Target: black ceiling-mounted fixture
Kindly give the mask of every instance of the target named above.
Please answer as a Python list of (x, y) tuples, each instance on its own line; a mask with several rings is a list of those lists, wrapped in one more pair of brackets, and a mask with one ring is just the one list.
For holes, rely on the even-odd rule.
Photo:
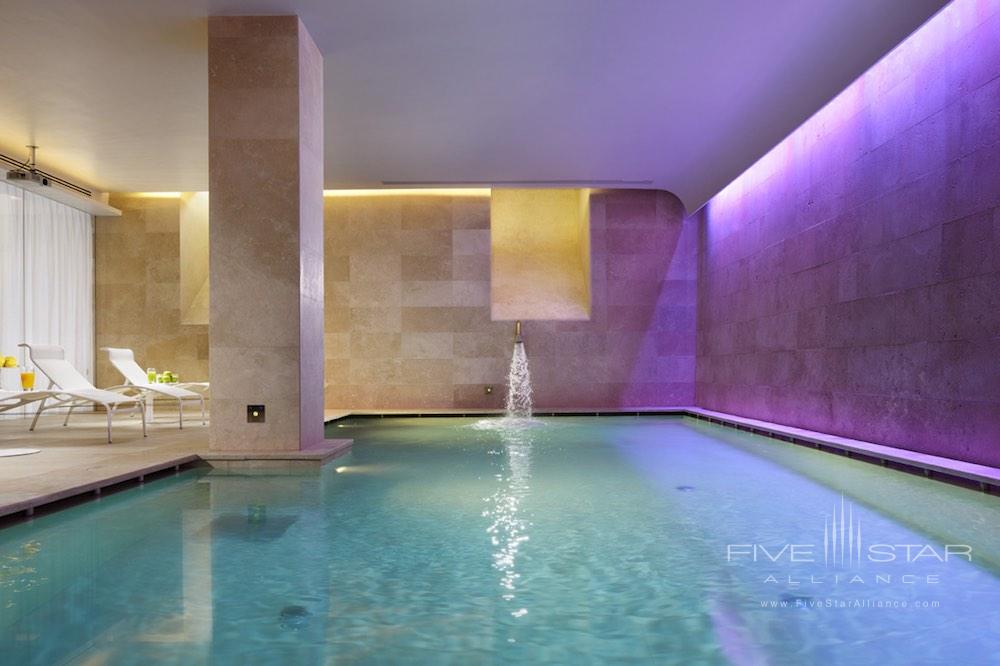
[(5, 180), (9, 184), (33, 192), (50, 199), (93, 215), (104, 216), (121, 216), (121, 211), (95, 198), (91, 191), (67, 180), (37, 168), (36, 155), (37, 145), (27, 145), (30, 152), (27, 160), (19, 161), (6, 155), (0, 154), (0, 161), (15, 167), (7, 171)]

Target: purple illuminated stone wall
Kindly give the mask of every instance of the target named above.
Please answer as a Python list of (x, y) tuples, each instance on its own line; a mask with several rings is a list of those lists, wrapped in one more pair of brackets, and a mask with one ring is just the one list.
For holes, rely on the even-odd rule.
[(696, 402), (702, 407), (1000, 467), (1000, 2), (957, 0), (915, 33), (712, 200), (699, 214), (702, 222)]

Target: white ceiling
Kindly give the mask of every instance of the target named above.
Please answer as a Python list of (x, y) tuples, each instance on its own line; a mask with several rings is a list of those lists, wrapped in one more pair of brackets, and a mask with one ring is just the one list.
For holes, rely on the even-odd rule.
[(40, 144), (39, 164), (109, 191), (200, 191), (207, 187), (206, 15), (299, 13), (325, 56), (326, 187), (377, 186), (386, 181), (643, 181), (678, 194), (693, 211), (945, 4), (940, 0), (111, 0), (0, 0), (0, 151), (21, 153), (26, 142)]

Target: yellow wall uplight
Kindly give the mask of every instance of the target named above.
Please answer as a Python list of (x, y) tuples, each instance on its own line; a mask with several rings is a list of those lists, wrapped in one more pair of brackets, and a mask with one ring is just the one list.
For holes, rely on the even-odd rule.
[[(324, 197), (359, 197), (382, 196), (448, 196), (489, 197), (491, 193), (491, 188), (459, 188), (401, 188), (359, 189), (327, 189), (323, 191)], [(122, 193), (122, 196), (149, 198), (181, 198), (183, 192), (138, 192)]]
[(183, 194), (180, 192), (131, 192), (129, 193), (121, 193), (122, 196), (149, 198), (180, 198)]
[(489, 197), (491, 193), (491, 188), (387, 188), (383, 189), (333, 189), (323, 190), (324, 197), (359, 197), (382, 196), (450, 196)]

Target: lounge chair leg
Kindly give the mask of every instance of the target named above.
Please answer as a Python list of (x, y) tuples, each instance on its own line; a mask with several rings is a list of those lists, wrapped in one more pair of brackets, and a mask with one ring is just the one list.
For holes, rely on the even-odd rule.
[(179, 417), (179, 428), (183, 430), (183, 399), (179, 398), (178, 397)]
[(146, 414), (145, 405), (144, 401), (140, 400), (136, 404), (136, 408), (139, 412), (142, 422), (142, 426), (143, 436), (147, 438), (146, 419)]
[(205, 401), (204, 396), (199, 396), (201, 404), (201, 413), (203, 422), (203, 426), (207, 424), (205, 409)]
[(68, 411), (66, 417), (64, 421), (63, 425), (65, 428), (68, 424), (69, 419), (75, 407), (71, 406)]
[(48, 398), (43, 398), (39, 405), (31, 424), (29, 431), (34, 431), (38, 420), (43, 410), (45, 402)]
[(110, 406), (106, 406), (107, 414), (107, 427), (108, 443), (111, 444), (112, 442), (112, 420), (114, 412), (114, 407)]

